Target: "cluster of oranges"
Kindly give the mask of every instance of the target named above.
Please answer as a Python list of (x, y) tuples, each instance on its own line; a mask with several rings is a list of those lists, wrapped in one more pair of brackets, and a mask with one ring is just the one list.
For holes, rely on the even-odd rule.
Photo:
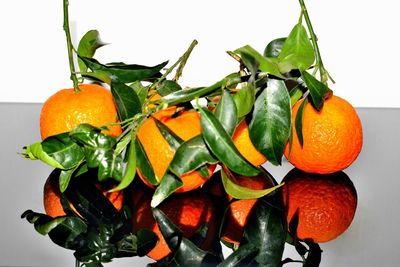
[[(301, 144), (295, 130), (285, 149), (285, 155), (288, 161), (296, 167), (282, 180), (283, 186), (277, 191), (281, 194), (289, 225), (295, 217), (298, 222), (294, 235), (301, 240), (310, 240), (314, 242), (324, 242), (334, 239), (348, 228), (354, 216), (357, 203), (357, 193), (350, 179), (342, 171), (352, 163), (361, 151), (362, 143), (362, 126), (355, 110), (348, 102), (338, 96), (331, 96), (324, 103), (323, 110), (317, 111), (309, 102), (304, 108), (302, 127), (303, 144)], [(207, 236), (201, 244), (201, 248), (208, 249), (216, 239), (239, 245), (249, 217), (258, 199), (235, 200), (219, 186), (205, 186), (214, 180), (216, 165), (208, 165), (209, 177), (205, 177), (196, 170), (181, 176), (183, 186), (160, 205), (160, 209), (182, 230), (184, 236), (190, 238), (206, 223), (208, 228)], [(42, 140), (56, 134), (70, 131), (83, 122), (99, 127), (108, 127), (104, 132), (117, 138), (122, 132), (112, 94), (106, 88), (93, 84), (80, 85), (79, 93), (72, 89), (65, 89), (58, 92), (46, 101), (41, 112), (40, 125)], [(164, 137), (157, 126), (155, 120), (162, 122), (176, 135), (184, 141), (201, 134), (200, 117), (198, 111), (172, 106), (150, 115), (138, 129), (137, 136), (154, 171), (156, 177), (160, 182), (173, 158), (175, 151)], [(132, 208), (132, 226), (134, 232), (144, 228), (150, 229), (157, 234), (159, 241), (148, 256), (156, 260), (166, 257), (170, 251), (152, 215), (150, 204), (154, 186), (150, 183), (142, 170), (137, 169), (138, 176), (145, 186), (138, 186), (129, 192), (115, 192), (111, 194), (104, 189), (104, 194), (119, 211), (124, 202)], [(246, 122), (243, 120), (236, 128), (232, 136), (232, 140), (238, 150), (248, 162), (258, 167), (268, 160), (253, 145)], [(64, 215), (60, 200), (57, 176), (51, 175), (46, 182), (44, 188), (44, 204), (46, 213), (53, 217)], [(240, 186), (255, 189), (263, 189), (273, 187), (273, 182), (264, 175), (253, 177), (234, 175), (235, 182)], [(216, 211), (212, 198), (213, 194), (226, 198), (227, 211), (222, 228), (215, 217)], [(295, 118), (301, 104), (300, 100), (292, 108), (292, 118)]]

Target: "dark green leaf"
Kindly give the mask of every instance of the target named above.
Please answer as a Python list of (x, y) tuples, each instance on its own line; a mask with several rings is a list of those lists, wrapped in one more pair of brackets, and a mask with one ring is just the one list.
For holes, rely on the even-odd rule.
[(247, 266), (251, 266), (250, 263), (254, 261), (254, 259), (259, 253), (259, 248), (258, 248), (253, 244), (248, 243), (243, 245), (242, 245), (235, 251), (228, 256), (223, 262), (218, 265), (218, 267), (230, 267)]
[(279, 266), (278, 265), (281, 261), (284, 249), (286, 237), (286, 222), (282, 205), (276, 205), (279, 201), (274, 201), (273, 205), (269, 204), (264, 201), (258, 201), (254, 209), (251, 214), (245, 229), (244, 238), (245, 236), (245, 242), (253, 245), (259, 249), (259, 253), (254, 260), (262, 266), (271, 267)]
[[(77, 51), (79, 56), (85, 57), (92, 58), (94, 55), (97, 49), (107, 44), (103, 42), (102, 42), (100, 38), (99, 33), (97, 30), (90, 30), (83, 36), (79, 43)], [(78, 62), (80, 71), (82, 72), (86, 72), (87, 68), (85, 64), (82, 60), (78, 58)]]
[(296, 132), (300, 145), (303, 146), (303, 137), (302, 128), (302, 124), (304, 109), (308, 102), (307, 98), (304, 98), (298, 109), (295, 119), (295, 126)]
[(165, 96), (172, 93), (182, 90), (182, 88), (177, 82), (170, 80), (166, 80), (162, 82), (157, 89), (157, 91), (161, 96)]
[(310, 93), (312, 101), (313, 106), (318, 110), (321, 110), (323, 107), (324, 100), (332, 91), (323, 83), (319, 81), (313, 76), (304, 70), (302, 73), (302, 78), (306, 85)]
[(181, 179), (168, 171), (167, 171), (161, 180), (160, 184), (157, 187), (153, 195), (151, 202), (151, 207), (156, 207), (173, 193), (178, 189), (182, 187), (183, 185)]
[(235, 146), (230, 136), (219, 122), (212, 112), (204, 108), (200, 108), (201, 117), (200, 121), (202, 130), (202, 135), (204, 139), (207, 146), (217, 158), (223, 162), (228, 168), (235, 172), (239, 174), (250, 176), (255, 176), (260, 172), (259, 169), (250, 164), (247, 160), (243, 157)]
[[(127, 83), (144, 80), (157, 76), (162, 68), (166, 66), (168, 62), (164, 62), (155, 66), (150, 67), (141, 65), (131, 64), (132, 65), (124, 64), (115, 64), (105, 65), (100, 63), (96, 60), (92, 58), (80, 57), (85, 64), (90, 69), (95, 73), (99, 71), (102, 73), (107, 73), (110, 80), (116, 80), (122, 83)], [(108, 82), (105, 79), (104, 82)]]
[(271, 41), (266, 47), (264, 51), (264, 57), (277, 58), (279, 55), (285, 42), (286, 38), (286, 37), (282, 38), (279, 38)]
[(164, 138), (168, 143), (173, 150), (177, 150), (179, 147), (184, 141), (170, 129), (164, 124), (160, 121), (155, 118), (153, 118), (157, 127)]
[(130, 87), (134, 90), (140, 101), (141, 105), (142, 107), (144, 103), (148, 94), (149, 89), (147, 86), (141, 85), (143, 84), (139, 81), (136, 81), (132, 83), (128, 86)]
[(191, 88), (174, 92), (167, 95), (158, 100), (158, 102), (168, 104), (166, 105), (171, 106), (186, 102), (188, 102), (195, 99), (196, 98), (205, 96), (219, 89), (220, 89), (223, 84), (223, 80), (208, 87), (201, 87)]
[(229, 135), (232, 136), (233, 133), (236, 127), (238, 121), (236, 105), (232, 97), (228, 91), (227, 90), (223, 90), (222, 96), (214, 112), (215, 117), (216, 117)]
[(111, 177), (117, 181), (121, 181), (123, 173), (123, 162), (122, 155), (115, 153), (113, 148), (116, 143), (116, 139), (114, 137), (100, 133), (98, 128), (86, 124), (82, 124), (70, 132), (71, 138), (83, 146), (85, 157), (89, 168), (94, 168), (98, 167), (98, 178), (100, 181)]
[(124, 121), (128, 119), (132, 118), (137, 114), (142, 112), (142, 106), (139, 98), (135, 91), (131, 87), (119, 82), (111, 81), (111, 90), (113, 97), (114, 101), (116, 105), (120, 121)]
[(110, 190), (110, 192), (122, 190), (124, 189), (130, 185), (134, 179), (136, 174), (136, 158), (137, 160), (136, 153), (136, 149), (135, 145), (136, 145), (134, 132), (131, 133), (132, 137), (131, 141), (129, 145), (127, 163), (125, 168), (125, 172), (120, 182), (114, 189)]
[[(278, 188), (284, 184), (280, 184), (276, 186), (260, 190), (248, 188), (248, 187), (241, 186), (235, 183), (235, 179), (232, 173), (224, 167), (221, 172), (221, 179), (225, 190), (228, 194), (234, 198), (239, 199), (257, 199), (273, 192)], [(268, 180), (272, 179), (268, 176), (271, 176), (267, 171), (262, 168), (259, 168), (263, 171), (258, 175), (260, 178), (261, 174), (264, 178)], [(251, 179), (251, 177), (248, 178)]]
[(297, 86), (296, 86), (289, 92), (290, 96), (291, 103), (291, 107), (293, 107), (296, 103), (303, 95), (303, 93), (301, 89), (300, 90), (300, 85), (299, 85)]
[(82, 149), (69, 137), (68, 133), (63, 133), (58, 135), (47, 137), (42, 143), (42, 148), (45, 153), (52, 158), (62, 165), (64, 169), (70, 169), (75, 167), (83, 160), (84, 156)]
[(245, 116), (249, 113), (250, 113), (253, 107), (255, 101), (255, 97), (256, 91), (254, 83), (247, 83), (247, 84), (233, 95), (233, 99), (235, 103), (237, 110), (237, 118), (241, 118)]
[(181, 144), (181, 146), (177, 149), (173, 159), (172, 160), (169, 167), (172, 172), (178, 176), (185, 174), (207, 164), (215, 164), (219, 161), (213, 157), (207, 147), (201, 135), (199, 135)]
[(283, 78), (283, 77), (278, 67), (277, 61), (273, 58), (268, 58), (263, 56), (253, 48), (251, 46), (247, 45), (236, 50), (234, 52), (239, 54), (240, 55), (246, 54), (247, 58), (251, 56), (252, 57), (257, 61), (259, 62), (259, 70), (273, 75), (277, 77)]
[(146, 179), (149, 183), (155, 186), (159, 184), (159, 180), (156, 176), (152, 167), (140, 142), (139, 139), (136, 139), (136, 158), (137, 162), (136, 162), (138, 170), (140, 170), (141, 173)]
[(257, 98), (254, 107), (252, 119), (249, 125), (249, 130), (251, 139), (256, 148), (273, 164), (281, 164), (284, 148), (288, 140), (291, 130), (291, 114), (290, 97), (283, 81), (269, 78), (267, 87), (261, 93)]
[(280, 70), (283, 74), (293, 69), (299, 69), (301, 72), (307, 69), (313, 64), (315, 59), (313, 46), (310, 41), (306, 30), (302, 24), (298, 22), (294, 27), (285, 41), (280, 53), (278, 57)]

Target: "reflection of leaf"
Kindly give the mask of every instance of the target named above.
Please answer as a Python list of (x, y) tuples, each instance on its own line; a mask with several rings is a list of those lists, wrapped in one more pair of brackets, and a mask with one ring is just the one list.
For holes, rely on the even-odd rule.
[(159, 209), (155, 208), (153, 211), (153, 215), (166, 242), (172, 253), (174, 263), (178, 266), (216, 266), (220, 262), (219, 258), (212, 254), (202, 250), (196, 246), (193, 242), (183, 236), (181, 230)]
[(226, 267), (247, 266), (254, 266), (250, 263), (254, 263), (254, 259), (257, 255), (259, 252), (259, 248), (258, 248), (253, 244), (248, 243), (243, 245), (242, 245), (225, 259), (222, 263), (217, 266), (220, 267)]
[(273, 205), (266, 203), (264, 199), (263, 201), (258, 201), (249, 218), (248, 223), (245, 228), (244, 237), (245, 238), (244, 242), (251, 244), (258, 248), (259, 252), (255, 258), (255, 260), (260, 266), (277, 267), (281, 261), (284, 249), (286, 238), (286, 223), (282, 205), (277, 205), (279, 201), (274, 201)]
[(233, 99), (235, 103), (237, 110), (237, 118), (241, 118), (245, 116), (249, 113), (250, 113), (253, 107), (255, 101), (255, 97), (256, 91), (254, 83), (247, 83), (245, 87), (242, 88), (233, 95)]

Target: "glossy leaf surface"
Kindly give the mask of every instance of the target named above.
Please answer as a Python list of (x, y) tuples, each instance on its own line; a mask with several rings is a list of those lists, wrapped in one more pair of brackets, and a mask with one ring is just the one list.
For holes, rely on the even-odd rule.
[(235, 172), (239, 174), (251, 176), (255, 176), (260, 172), (257, 168), (250, 164), (240, 153), (235, 146), (230, 136), (219, 122), (212, 112), (204, 108), (200, 108), (201, 117), (200, 121), (202, 130), (202, 135), (208, 148), (211, 150), (214, 155), (230, 169)]
[(284, 148), (288, 140), (291, 130), (291, 111), (290, 98), (283, 80), (269, 79), (267, 85), (256, 99), (252, 116), (252, 119), (249, 125), (249, 130), (251, 139), (256, 148), (273, 164), (277, 165), (281, 163), (281, 159), (283, 155)]

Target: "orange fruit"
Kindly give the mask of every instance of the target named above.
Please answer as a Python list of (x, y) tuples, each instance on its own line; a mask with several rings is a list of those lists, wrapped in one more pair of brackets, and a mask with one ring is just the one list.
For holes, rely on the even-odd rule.
[[(43, 203), (46, 214), (54, 218), (60, 216), (66, 215), (63, 209), (61, 202), (60, 203), (61, 193), (59, 187), (59, 174), (55, 169), (50, 175), (47, 179), (44, 185)], [(109, 199), (109, 200), (118, 211), (122, 209), (123, 204), (124, 192), (122, 191), (117, 191), (109, 193), (107, 189), (103, 189), (103, 195)], [(70, 207), (76, 212), (78, 211), (72, 206)], [(96, 187), (101, 188), (100, 183)]]
[(102, 86), (94, 84), (79, 84), (80, 92), (75, 92), (74, 88), (60, 90), (46, 100), (41, 110), (40, 117), (40, 129), (42, 141), (49, 136), (71, 131), (81, 123), (87, 123), (97, 127), (107, 126), (109, 130), (103, 132), (115, 137), (121, 134), (121, 126), (117, 124), (117, 112), (111, 92)]
[[(252, 211), (258, 199), (241, 199), (232, 202), (229, 207), (225, 222), (224, 229), (223, 229), (221, 238), (226, 241), (235, 244), (239, 244), (242, 238), (245, 227)], [(238, 185), (252, 189), (257, 189), (259, 190), (269, 188), (273, 186), (273, 181), (263, 172), (258, 175), (253, 177), (248, 176), (236, 175), (230, 178), (234, 179), (234, 182)], [(231, 201), (233, 198), (227, 193), (228, 200)]]
[(234, 133), (232, 137), (233, 142), (239, 151), (245, 159), (255, 166), (259, 166), (266, 162), (267, 160), (265, 156), (255, 148), (250, 138), (249, 131), (247, 124), (245, 120), (243, 120), (236, 128)]
[[(361, 151), (363, 139), (361, 122), (353, 106), (345, 100), (336, 96), (332, 96), (324, 102), (323, 109), (319, 112), (313, 108), (311, 104), (307, 103), (304, 109), (302, 124), (303, 142), (303, 146), (301, 146), (297, 134), (293, 134), (293, 139), (291, 151), (289, 153), (289, 144), (286, 146), (285, 153), (286, 158), (296, 167), (307, 172), (325, 174), (336, 172), (347, 168), (357, 157)], [(301, 102), (301, 100), (294, 105), (292, 112), (293, 124), (293, 129), (295, 129), (294, 121)]]
[[(199, 191), (192, 191), (185, 193), (172, 195), (158, 207), (174, 224), (182, 230), (184, 238), (190, 238), (203, 226), (207, 223), (208, 224), (207, 235), (200, 247), (205, 250), (211, 247), (216, 233), (217, 225), (213, 215), (214, 209), (211, 199), (205, 194)], [(171, 252), (152, 214), (150, 203), (152, 194), (148, 193), (141, 196), (141, 199), (133, 211), (133, 230), (135, 232), (141, 229), (150, 229), (158, 236), (159, 240), (155, 247), (146, 255), (156, 261), (160, 260), (170, 254)], [(138, 203), (137, 199), (135, 202)]]
[(310, 240), (317, 243), (327, 242), (334, 239), (343, 233), (350, 225), (355, 214), (357, 203), (357, 195), (356, 190), (352, 182), (344, 172), (339, 172), (327, 175), (306, 173), (295, 168), (287, 174), (283, 180), (282, 192), (283, 200), (287, 215), (287, 222), (290, 223), (296, 213), (298, 216), (297, 237), (302, 240)]
[[(155, 122), (154, 118), (165, 124), (168, 128), (183, 140), (186, 141), (200, 134), (201, 134), (200, 117), (199, 113), (195, 111), (185, 111), (177, 112), (177, 108), (175, 106), (159, 111), (145, 121), (140, 127), (137, 134), (138, 138), (142, 145), (157, 178), (160, 181), (167, 170), (175, 154), (175, 150), (171, 147), (158, 128)], [(196, 170), (180, 176), (184, 186), (180, 188), (175, 192), (186, 192), (198, 188), (208, 180), (208, 178), (201, 176)], [(146, 184), (152, 187), (139, 169), (138, 170), (138, 175), (144, 182)], [(208, 168), (210, 176), (212, 174), (216, 166), (211, 164)]]

